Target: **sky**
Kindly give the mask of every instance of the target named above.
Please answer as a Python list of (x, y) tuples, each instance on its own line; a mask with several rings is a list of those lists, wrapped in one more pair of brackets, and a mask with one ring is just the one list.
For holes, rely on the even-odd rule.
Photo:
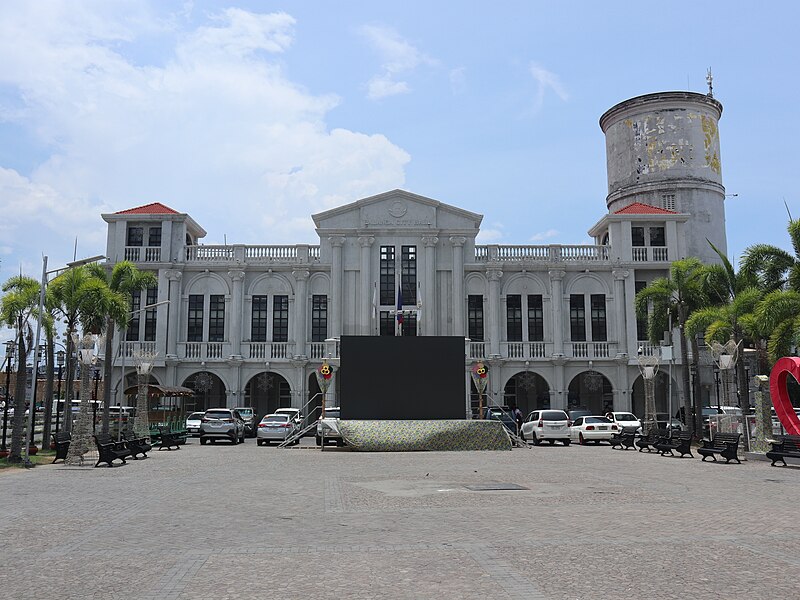
[(641, 94), (672, 90), (707, 92), (706, 71), (713, 69), (714, 96), (724, 105), (720, 133), (729, 256), (735, 261), (751, 243), (771, 243), (788, 249), (787, 210), (800, 217), (797, 187), (800, 120), (796, 117), (799, 3), (713, 1), (648, 7), (636, 2), (430, 1), (157, 1), (5, 0), (0, 3), (0, 282), (21, 272), (39, 278), (44, 253), (51, 268), (105, 251), (106, 227), (100, 215), (157, 201), (190, 215), (209, 232), (204, 243), (319, 243), (309, 215), (397, 187), (484, 215), (479, 243), (515, 244), (592, 243), (586, 231), (606, 212), (605, 144), (598, 118), (616, 103)]

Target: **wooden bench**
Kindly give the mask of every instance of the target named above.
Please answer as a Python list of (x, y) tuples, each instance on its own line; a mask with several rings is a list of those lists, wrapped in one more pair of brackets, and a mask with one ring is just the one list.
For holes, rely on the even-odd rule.
[(634, 445), (637, 434), (638, 427), (623, 427), (618, 433), (612, 434), (610, 441), (612, 449), (618, 447), (623, 450), (630, 449), (634, 449)]
[(767, 458), (772, 460), (771, 466), (775, 466), (776, 462), (779, 460), (783, 462), (783, 466), (787, 466), (785, 457), (797, 458), (800, 459), (800, 435), (784, 435), (780, 441), (773, 442), (771, 451), (766, 453)]
[(61, 431), (57, 434), (52, 434), (53, 441), (55, 446), (56, 455), (52, 462), (55, 463), (58, 459), (63, 461), (66, 459), (71, 439), (71, 433)]
[(660, 428), (651, 428), (647, 434), (640, 436), (636, 439), (635, 444), (641, 453), (645, 449), (649, 452), (655, 449), (657, 444), (662, 443), (669, 438), (669, 433), (666, 429)]
[(110, 467), (116, 466), (112, 461), (120, 459), (124, 465), (126, 462), (126, 457), (130, 455), (130, 450), (122, 444), (115, 441), (107, 435), (100, 434), (100, 435), (93, 436), (98, 450), (99, 457), (95, 467), (98, 467), (101, 463), (105, 463)]
[(142, 454), (143, 459), (148, 457), (146, 453), (152, 449), (152, 445), (148, 442), (146, 438), (137, 438), (129, 433), (127, 432), (122, 432), (122, 437), (131, 453), (131, 458), (138, 460), (138, 454)]
[(712, 440), (702, 440), (703, 447), (698, 448), (698, 452), (703, 456), (702, 461), (710, 457), (716, 462), (716, 456), (717, 454), (726, 459), (726, 464), (735, 459), (740, 464), (737, 454), (741, 434), (737, 433), (716, 433)]
[(169, 428), (163, 426), (158, 428), (160, 439), (160, 444), (159, 451), (165, 449), (171, 450), (173, 446), (177, 449), (180, 449), (180, 435), (169, 431)]
[(687, 455), (692, 458), (694, 457), (691, 451), (691, 446), (692, 436), (691, 432), (686, 431), (684, 432), (679, 432), (677, 436), (673, 435), (673, 437), (662, 440), (661, 442), (656, 444), (656, 449), (664, 456), (668, 455), (673, 456), (673, 451), (678, 452), (681, 458)]

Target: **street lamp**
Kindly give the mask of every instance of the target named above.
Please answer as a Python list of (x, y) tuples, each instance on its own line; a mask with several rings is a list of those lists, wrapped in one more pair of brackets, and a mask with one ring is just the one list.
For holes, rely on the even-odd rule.
[(8, 412), (10, 404), (10, 383), (11, 365), (15, 350), (16, 342), (13, 340), (9, 340), (5, 342), (6, 348), (6, 395), (3, 413), (2, 445), (1, 447), (2, 451), (6, 451), (7, 449), (6, 443), (7, 433)]
[[(85, 334), (82, 339), (79, 334), (73, 332), (73, 342), (78, 351), (78, 355), (81, 365), (81, 380), (80, 407), (78, 416), (73, 427), (69, 449), (63, 464), (75, 466), (84, 466), (84, 455), (92, 448), (90, 428), (90, 422), (88, 399), (90, 395), (90, 369), (96, 358), (96, 346), (102, 343), (98, 336), (90, 334)], [(65, 415), (65, 419), (70, 419), (72, 415)]]
[(56, 359), (58, 368), (58, 375), (56, 401), (56, 425), (55, 432), (57, 437), (59, 431), (59, 427), (61, 399), (61, 388), (63, 368), (65, 361), (66, 352), (63, 350), (59, 350), (56, 355)]
[[(720, 371), (724, 373), (722, 379), (723, 391), (722, 395), (726, 402), (727, 407), (738, 404), (732, 396), (737, 393), (733, 385), (733, 374), (738, 357), (739, 344), (731, 338), (727, 343), (721, 344), (717, 342), (713, 343), (710, 349), (712, 356)], [(746, 419), (743, 418), (743, 426), (745, 437), (745, 447), (749, 449), (749, 433), (746, 426)], [(718, 410), (719, 408), (719, 399), (718, 401)], [(745, 413), (743, 409), (743, 417)]]
[(644, 383), (645, 391), (645, 422), (644, 433), (647, 434), (651, 430), (657, 428), (655, 398), (655, 378), (658, 372), (660, 360), (658, 353), (655, 352), (651, 355), (639, 354), (637, 358), (638, 364)]
[(137, 398), (136, 411), (134, 419), (134, 433), (137, 438), (150, 438), (148, 391), (149, 376), (152, 369), (154, 360), (158, 353), (141, 350), (134, 353), (134, 362), (137, 372)]

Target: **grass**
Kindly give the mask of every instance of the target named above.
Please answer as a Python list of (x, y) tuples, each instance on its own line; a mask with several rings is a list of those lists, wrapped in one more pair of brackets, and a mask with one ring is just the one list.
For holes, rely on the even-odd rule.
[[(40, 450), (37, 454), (30, 457), (31, 461), (34, 465), (45, 464), (51, 463), (53, 458), (55, 455), (55, 451), (47, 450)], [(0, 459), (0, 470), (19, 468), (24, 468), (24, 465), (20, 463), (12, 464), (8, 463), (7, 457)]]

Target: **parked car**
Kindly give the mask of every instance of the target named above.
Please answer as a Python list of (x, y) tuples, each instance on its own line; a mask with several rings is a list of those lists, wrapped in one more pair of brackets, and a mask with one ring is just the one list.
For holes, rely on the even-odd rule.
[(568, 410), (568, 416), (571, 421), (573, 421), (578, 418), (582, 416), (591, 416), (595, 413), (588, 409), (579, 409)]
[(679, 419), (674, 417), (670, 418), (669, 413), (656, 413), (656, 423), (658, 428), (663, 429), (668, 429), (668, 421), (670, 424), (670, 426), (673, 431), (683, 431), (684, 427), (682, 423)]
[[(570, 427), (570, 438), (574, 441), (578, 441), (581, 445), (585, 445), (589, 441), (594, 441), (597, 445), (601, 441), (610, 441), (613, 434), (619, 432), (619, 426), (607, 417), (601, 416), (583, 416), (575, 420)], [(634, 425), (627, 425), (632, 427)]]
[(630, 412), (608, 412), (605, 416), (620, 429), (623, 427), (637, 427), (637, 432), (641, 433), (642, 423), (640, 419)]
[(187, 417), (185, 425), (188, 435), (196, 437), (200, 435), (200, 431), (201, 421), (203, 417), (204, 413), (202, 412), (193, 412)]
[(521, 436), (523, 440), (529, 441), (538, 446), (543, 440), (547, 440), (550, 444), (554, 444), (556, 440), (561, 441), (565, 445), (569, 445), (571, 440), (570, 435), (570, 428), (571, 422), (566, 412), (562, 410), (554, 410), (540, 410), (531, 412), (526, 419), (521, 428)]
[(516, 423), (512, 417), (510, 409), (497, 407), (493, 407), (484, 409), (484, 419), (498, 420), (501, 421), (507, 430), (514, 434), (518, 433)]
[(344, 440), (336, 427), (336, 423), (340, 417), (340, 407), (329, 407), (325, 409), (325, 418), (319, 420), (317, 424), (316, 441), (317, 446), (322, 446), (323, 435), (326, 443), (332, 442), (339, 446), (344, 446)]
[(285, 414), (289, 415), (294, 422), (298, 427), (302, 424), (304, 417), (300, 414), (300, 409), (286, 407), (288, 408), (279, 408), (275, 410), (273, 414)]
[(224, 439), (229, 440), (234, 444), (243, 443), (245, 436), (245, 424), (238, 412), (233, 409), (216, 408), (206, 411), (203, 415), (200, 426), (200, 442), (202, 446), (209, 441), (214, 442), (218, 439)]
[[(278, 414), (273, 414), (265, 415), (257, 426), (257, 443), (259, 446), (264, 445), (269, 445), (271, 441), (277, 441), (282, 442), (298, 431), (298, 427), (291, 415), (286, 413)], [(294, 442), (299, 444), (299, 438)]]
[(256, 437), (256, 419), (257, 419), (255, 411), (253, 407), (237, 407), (233, 409), (238, 412), (245, 424), (245, 434), (251, 437)]

